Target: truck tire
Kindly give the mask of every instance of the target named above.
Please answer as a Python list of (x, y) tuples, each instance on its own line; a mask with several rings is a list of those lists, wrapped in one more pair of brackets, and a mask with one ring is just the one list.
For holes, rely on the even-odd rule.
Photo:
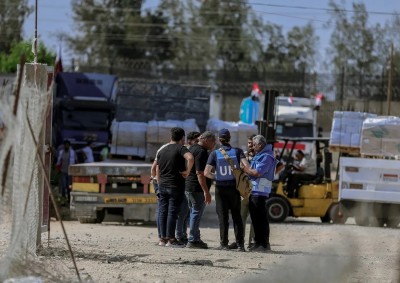
[(334, 224), (343, 224), (347, 221), (348, 215), (343, 206), (342, 206), (338, 203), (336, 203), (332, 205), (331, 206), (329, 209), (329, 214), (330, 218)]
[(369, 217), (364, 215), (363, 215), (358, 214), (354, 216), (355, 222), (358, 226), (369, 226)]
[(79, 222), (82, 224), (93, 224), (97, 223), (96, 220), (97, 219), (87, 218), (78, 218)]
[(78, 219), (81, 224), (91, 224), (100, 223), (104, 220), (105, 216), (105, 209), (100, 210), (96, 211), (96, 218), (78, 218)]
[(289, 206), (285, 200), (279, 197), (273, 197), (268, 199), (267, 199), (266, 203), (267, 215), (269, 221), (273, 223), (279, 223), (284, 221), (287, 217), (289, 213)]
[(371, 227), (384, 227), (384, 226), (386, 222), (387, 224), (388, 220), (389, 219), (380, 217), (372, 216), (369, 218), (369, 223)]
[(387, 224), (387, 227), (394, 228), (396, 228), (400, 223), (400, 205), (396, 204), (391, 204), (388, 209), (388, 216), (386, 224)]
[(102, 223), (103, 219), (104, 221), (105, 215), (105, 209), (100, 209), (102, 210), (98, 210), (96, 213), (96, 222), (94, 223)]
[(386, 223), (387, 225), (387, 227), (394, 228), (398, 227), (398, 226), (400, 223), (400, 217), (390, 217), (392, 218), (388, 218)]

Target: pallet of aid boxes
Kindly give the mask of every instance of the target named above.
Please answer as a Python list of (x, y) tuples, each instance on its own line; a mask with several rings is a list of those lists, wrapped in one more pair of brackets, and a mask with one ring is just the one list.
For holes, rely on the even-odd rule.
[(362, 129), (361, 144), (361, 154), (367, 156), (375, 156), (379, 157), (399, 159), (400, 157), (400, 118), (392, 116), (377, 116), (379, 117), (369, 118), (364, 121)]
[(247, 142), (248, 137), (252, 135), (256, 135), (258, 132), (257, 126), (253, 124), (248, 124), (240, 122), (234, 122), (224, 121), (216, 119), (209, 119), (207, 123), (207, 130), (215, 133), (216, 138), (218, 139), (218, 134), (219, 130), (224, 129), (224, 128), (229, 130), (231, 135), (230, 145), (233, 147), (238, 147), (245, 151), (246, 150)]
[(146, 160), (154, 160), (156, 156), (157, 150), (163, 145), (170, 142), (171, 136), (171, 129), (175, 127), (179, 127), (184, 129), (186, 136), (190, 132), (195, 131), (199, 132), (199, 128), (197, 124), (195, 119), (189, 119), (182, 121), (175, 120), (157, 121), (149, 121), (148, 124), (146, 138)]
[(331, 152), (338, 152), (345, 153), (353, 155), (360, 155), (361, 139), (363, 125), (364, 121), (369, 118), (373, 118), (378, 115), (363, 112), (341, 111), (335, 111), (334, 113), (330, 138), (330, 144), (329, 144)]

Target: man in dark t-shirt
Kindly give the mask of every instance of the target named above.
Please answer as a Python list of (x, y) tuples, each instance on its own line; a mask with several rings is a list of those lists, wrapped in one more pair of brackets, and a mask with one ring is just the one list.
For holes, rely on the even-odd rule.
[(199, 228), (202, 215), (204, 211), (205, 205), (211, 203), (211, 196), (210, 192), (211, 180), (206, 178), (204, 175), (204, 170), (206, 166), (208, 158), (208, 150), (212, 150), (215, 145), (215, 136), (212, 132), (206, 131), (199, 138), (198, 144), (195, 144), (190, 147), (190, 151), (194, 157), (194, 165), (186, 180), (185, 184), (186, 196), (188, 200), (190, 211), (190, 233), (186, 247), (191, 248), (199, 248), (204, 249), (208, 248), (207, 244), (202, 241), (200, 235), (200, 230)]
[(184, 244), (176, 240), (175, 235), (175, 230), (178, 211), (184, 196), (185, 179), (189, 174), (194, 162), (193, 156), (184, 145), (184, 141), (185, 133), (183, 128), (171, 128), (171, 142), (160, 151), (157, 156), (157, 165), (156, 169), (157, 173), (157, 181), (159, 189), (159, 220), (161, 239), (159, 245), (162, 245), (176, 247), (184, 247)]

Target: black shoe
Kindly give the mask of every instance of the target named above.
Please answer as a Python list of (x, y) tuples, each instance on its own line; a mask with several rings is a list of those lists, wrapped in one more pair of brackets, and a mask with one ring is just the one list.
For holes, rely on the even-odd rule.
[(186, 237), (182, 238), (177, 238), (177, 240), (185, 244), (185, 246), (188, 242), (188, 238)]
[(199, 241), (189, 242), (186, 244), (186, 248), (203, 249), (208, 249), (208, 245), (202, 241), (201, 240)]
[(231, 244), (227, 247), (230, 249), (238, 249), (239, 245), (238, 247), (238, 244), (235, 242)]
[(222, 244), (217, 248), (220, 250), (229, 250), (229, 248), (227, 244), (225, 245), (226, 244)]
[(252, 247), (256, 244), (254, 243), (249, 243), (249, 246), (248, 244), (247, 249), (250, 249), (248, 250), (252, 249)]
[(246, 252), (244, 245), (242, 244), (243, 245), (239, 245), (236, 250), (240, 252)]
[(171, 239), (166, 243), (165, 247), (180, 248), (184, 248), (185, 246), (186, 245), (182, 242), (175, 239)]
[(253, 252), (267, 252), (271, 250), (266, 247), (261, 245), (258, 246), (258, 247), (251, 250)]
[(253, 251), (259, 247), (260, 247), (260, 245), (255, 243), (249, 248), (248, 249), (249, 251)]

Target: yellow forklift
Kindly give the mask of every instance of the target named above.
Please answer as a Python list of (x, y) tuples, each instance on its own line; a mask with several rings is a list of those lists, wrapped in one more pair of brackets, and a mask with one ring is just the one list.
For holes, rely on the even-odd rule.
[[(338, 199), (339, 183), (331, 179), (331, 171), (332, 155), (329, 151), (329, 138), (278, 138), (278, 140), (284, 141), (284, 145), (280, 153), (279, 160), (285, 159), (285, 168), (280, 175), (278, 180), (274, 182), (274, 186), (270, 197), (266, 202), (267, 209), (270, 222), (283, 222), (288, 216), (297, 217), (320, 217), (322, 222), (344, 223), (345, 219), (340, 216)], [(303, 143), (306, 142), (313, 143), (316, 154), (317, 172), (315, 180), (303, 181), (296, 195), (290, 198), (284, 188), (286, 184), (287, 175), (293, 159), (293, 153), (298, 143)]]
[[(265, 102), (264, 107), (263, 120), (255, 122), (258, 126), (260, 134), (266, 137), (267, 143), (277, 145), (279, 140), (284, 142), (278, 159), (282, 161), (285, 156), (285, 169), (280, 175), (279, 180), (275, 181), (272, 192), (269, 198), (266, 202), (268, 217), (270, 222), (283, 222), (288, 216), (297, 217), (320, 217), (322, 222), (344, 223), (346, 220), (340, 212), (338, 198), (339, 185), (338, 181), (332, 181), (331, 176), (331, 171), (332, 155), (329, 149), (329, 139), (316, 137), (306, 138), (292, 138), (284, 137), (276, 138), (275, 134), (276, 122), (275, 124), (276, 113), (275, 109), (276, 99), (279, 95), (279, 92), (275, 90), (267, 90), (265, 94)], [(289, 197), (284, 190), (294, 150), (296, 149), (296, 144), (307, 143), (311, 144), (315, 151), (317, 167), (317, 175), (315, 179), (310, 181), (303, 181), (295, 197)], [(316, 106), (313, 110), (317, 111), (320, 107)], [(320, 164), (323, 163), (323, 168)]]

